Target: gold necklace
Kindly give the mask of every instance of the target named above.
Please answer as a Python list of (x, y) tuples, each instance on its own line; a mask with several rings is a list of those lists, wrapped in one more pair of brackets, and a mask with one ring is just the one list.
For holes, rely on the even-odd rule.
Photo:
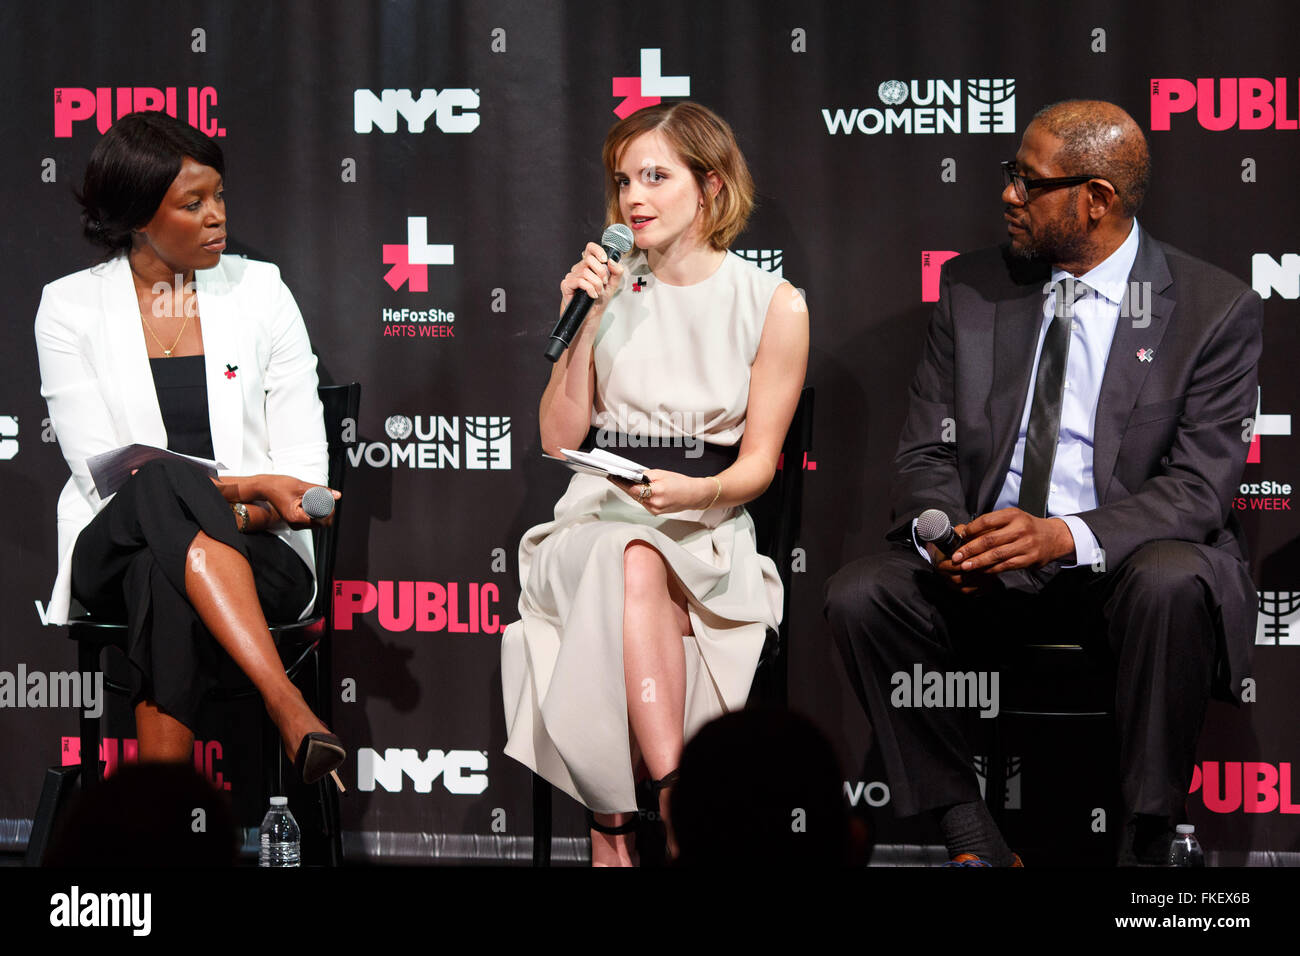
[(146, 328), (157, 343), (163, 350), (164, 357), (171, 357), (173, 351), (179, 342), (188, 324), (189, 314), (189, 310), (185, 309), (186, 314), (180, 330), (176, 338), (173, 342), (170, 348), (166, 347), (154, 331), (142, 311), (140, 314)]

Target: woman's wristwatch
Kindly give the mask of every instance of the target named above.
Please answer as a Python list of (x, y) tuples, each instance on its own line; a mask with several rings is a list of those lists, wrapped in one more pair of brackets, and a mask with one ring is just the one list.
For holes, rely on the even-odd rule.
[(247, 533), (250, 523), (250, 516), (247, 506), (241, 502), (235, 502), (231, 504), (231, 508), (236, 520), (239, 533)]

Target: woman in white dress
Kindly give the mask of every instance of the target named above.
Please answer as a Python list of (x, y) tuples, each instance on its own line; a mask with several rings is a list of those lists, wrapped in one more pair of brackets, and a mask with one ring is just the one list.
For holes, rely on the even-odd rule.
[(549, 455), (580, 446), (592, 427), (600, 444), (649, 466), (644, 486), (576, 473), (555, 509), (555, 520), (531, 529), (520, 544), (521, 620), (507, 627), (502, 644), (503, 692), (509, 737), (506, 751), (590, 808), (593, 865), (635, 865), (637, 852), (628, 834), (636, 817), (636, 779), (648, 777), (663, 807), (686, 738), (719, 714), (744, 706), (767, 628), (779, 624), (782, 589), (773, 562), (756, 552), (752, 522), (742, 506), (768, 488), (804, 381), (808, 349), (808, 311), (794, 287), (727, 251), (753, 209), (753, 184), (731, 129), (719, 116), (692, 102), (645, 108), (614, 125), (604, 143), (609, 222), (632, 228), (636, 248), (620, 265), (592, 242), (561, 283), (562, 310), (574, 294), (595, 300), (576, 339), (556, 364), (538, 409), (542, 446)]

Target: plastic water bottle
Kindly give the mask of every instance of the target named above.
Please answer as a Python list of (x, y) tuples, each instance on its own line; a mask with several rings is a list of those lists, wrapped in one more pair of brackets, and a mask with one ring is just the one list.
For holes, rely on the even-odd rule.
[(260, 826), (260, 840), (259, 867), (300, 867), (300, 829), (287, 805), (287, 796), (272, 796), (270, 800), (270, 806)]
[(1195, 827), (1189, 824), (1181, 824), (1177, 826), (1177, 835), (1170, 848), (1169, 865), (1173, 867), (1204, 867), (1205, 863), (1203, 851), (1194, 833)]

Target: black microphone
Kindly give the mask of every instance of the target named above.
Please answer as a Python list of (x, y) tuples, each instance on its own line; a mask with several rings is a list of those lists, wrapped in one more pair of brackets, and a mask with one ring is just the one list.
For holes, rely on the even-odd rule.
[(965, 543), (961, 536), (954, 532), (949, 518), (945, 512), (937, 509), (928, 509), (920, 514), (917, 520), (916, 530), (917, 536), (923, 543), (932, 543), (948, 558)]
[[(569, 346), (595, 300), (586, 292), (579, 289), (574, 294), (552, 333), (544, 354), (549, 361), (556, 362), (565, 349)], [(607, 228), (602, 235), (601, 244), (610, 259), (616, 263), (631, 249), (634, 243), (632, 232), (626, 225), (619, 223)]]

